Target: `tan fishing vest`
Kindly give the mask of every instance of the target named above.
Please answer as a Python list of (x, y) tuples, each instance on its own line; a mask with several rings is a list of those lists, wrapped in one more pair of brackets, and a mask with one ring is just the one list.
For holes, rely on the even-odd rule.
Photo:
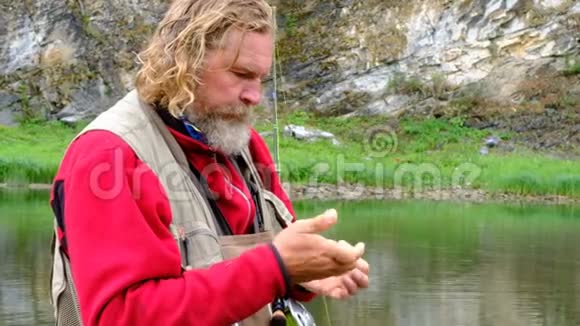
[[(183, 270), (207, 267), (217, 262), (234, 257), (255, 246), (272, 240), (273, 236), (292, 220), (292, 216), (282, 201), (271, 192), (265, 189), (247, 150), (242, 155), (248, 168), (240, 170), (249, 182), (253, 182), (258, 190), (258, 205), (262, 208), (263, 222), (263, 231), (255, 234), (232, 236), (224, 235), (216, 223), (216, 219), (191, 170), (185, 155), (158, 115), (154, 112), (152, 107), (140, 101), (136, 91), (132, 91), (111, 108), (101, 114), (82, 131), (76, 138), (90, 130), (108, 130), (122, 138), (133, 150), (140, 159), (151, 168), (158, 177), (169, 200), (173, 219), (170, 227), (180, 251)], [(79, 306), (67, 256), (63, 254), (57, 236), (53, 240), (53, 265), (51, 279), (51, 300), (55, 313), (56, 325), (82, 325)], [(268, 325), (271, 315), (270, 304), (238, 324), (246, 326), (261, 326)]]

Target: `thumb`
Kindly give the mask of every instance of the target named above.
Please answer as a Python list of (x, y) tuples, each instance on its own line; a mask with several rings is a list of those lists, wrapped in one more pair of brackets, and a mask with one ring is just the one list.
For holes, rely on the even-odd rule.
[(325, 231), (329, 229), (337, 222), (337, 213), (335, 209), (331, 209), (326, 211), (322, 214), (313, 218), (301, 220), (296, 221), (295, 223), (291, 224), (291, 226), (296, 232), (301, 233), (320, 233)]

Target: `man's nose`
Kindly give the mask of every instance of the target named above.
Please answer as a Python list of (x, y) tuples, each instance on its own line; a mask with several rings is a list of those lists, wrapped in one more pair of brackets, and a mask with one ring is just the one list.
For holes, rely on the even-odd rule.
[(252, 86), (245, 87), (240, 96), (241, 97), (241, 101), (246, 105), (250, 106), (254, 106), (259, 104), (261, 100), (261, 87), (260, 85), (256, 86), (254, 85), (250, 85)]

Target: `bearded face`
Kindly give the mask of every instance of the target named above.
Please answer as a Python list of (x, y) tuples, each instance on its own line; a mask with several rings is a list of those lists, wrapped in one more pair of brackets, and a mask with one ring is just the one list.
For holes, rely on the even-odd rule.
[(269, 72), (271, 65), (273, 49), (273, 39), (271, 34), (252, 32), (244, 33), (234, 30), (227, 36), (224, 48), (213, 50), (206, 55), (206, 67), (200, 75), (201, 82), (195, 91), (195, 101), (192, 107), (188, 112), (189, 119), (203, 132), (211, 146), (227, 155), (239, 153), (248, 143), (250, 138), (251, 114), (251, 108), (260, 103), (262, 94), (262, 80)]
[(191, 112), (188, 117), (202, 132), (205, 136), (210, 147), (221, 151), (227, 155), (233, 155), (238, 154), (247, 146), (250, 139), (251, 113), (251, 108), (243, 104), (224, 105), (213, 107), (198, 107)]

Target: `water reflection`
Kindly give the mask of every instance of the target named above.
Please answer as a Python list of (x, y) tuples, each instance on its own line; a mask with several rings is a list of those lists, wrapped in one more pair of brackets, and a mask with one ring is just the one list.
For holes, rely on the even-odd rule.
[[(345, 301), (328, 301), (327, 307), (320, 298), (309, 304), (320, 325), (360, 325), (402, 325), (406, 326), (437, 325), (576, 325), (580, 324), (580, 210), (572, 207), (481, 205), (420, 202), (314, 203), (297, 203), (299, 216), (312, 216), (329, 207), (338, 207), (340, 223), (329, 235), (352, 242), (363, 240), (368, 244), (366, 257), (371, 265), (371, 288), (355, 298)], [(46, 193), (0, 193), (0, 325), (51, 325), (52, 311), (48, 300), (49, 250), (52, 222)]]
[(48, 300), (49, 289), (48, 282), (49, 276), (50, 254), (49, 248), (51, 232), (51, 219), (48, 208), (48, 195), (44, 192), (28, 192), (24, 193), (6, 192), (0, 192), (0, 325), (49, 325), (52, 321), (52, 311)]
[[(580, 292), (577, 280), (580, 275), (580, 255), (579, 244), (580, 218), (578, 208), (546, 207), (508, 207), (496, 205), (463, 205), (440, 203), (414, 203), (406, 204), (366, 203), (353, 207), (338, 204), (342, 223), (331, 235), (354, 242), (365, 239), (368, 249), (367, 257), (371, 264), (371, 277), (372, 287), (361, 296), (344, 302), (329, 301), (326, 308), (319, 299), (311, 304), (323, 326), (327, 324), (327, 308), (333, 325), (580, 325)], [(307, 203), (299, 207), (301, 216), (310, 216), (336, 204)]]

